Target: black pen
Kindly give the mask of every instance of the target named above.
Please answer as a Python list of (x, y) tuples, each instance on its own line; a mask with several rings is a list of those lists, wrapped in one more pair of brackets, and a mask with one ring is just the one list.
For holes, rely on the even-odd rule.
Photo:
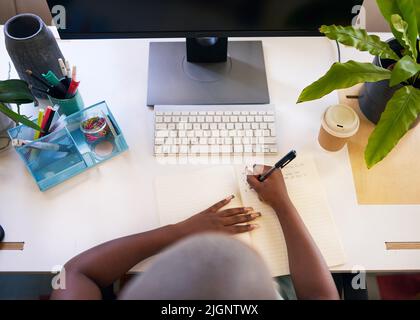
[(268, 171), (264, 174), (259, 176), (258, 180), (261, 182), (265, 181), (275, 170), (284, 168), (286, 165), (296, 158), (297, 154), (295, 150), (292, 150), (285, 156), (280, 160)]

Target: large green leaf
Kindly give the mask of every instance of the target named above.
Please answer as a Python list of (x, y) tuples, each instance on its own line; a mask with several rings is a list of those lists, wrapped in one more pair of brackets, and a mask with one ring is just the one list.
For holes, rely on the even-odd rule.
[(416, 16), (417, 22), (418, 33), (420, 36), (420, 0), (414, 0)]
[(3, 81), (0, 81), (0, 102), (9, 103), (24, 104), (33, 102), (35, 100), (30, 89), (29, 89), (28, 85), (25, 81), (19, 80), (7, 80)]
[(406, 51), (406, 54), (410, 56), (415, 60), (417, 59), (417, 54), (416, 41), (411, 41), (408, 34), (408, 24), (397, 14), (395, 14), (391, 16), (391, 21), (392, 25), (397, 33), (398, 33), (398, 37), (399, 41)]
[(417, 118), (420, 113), (420, 90), (415, 88), (412, 86), (405, 86), (397, 91), (388, 103), (385, 110), (382, 114), (379, 122), (370, 137), (365, 152), (365, 160), (368, 168), (372, 168), (376, 164), (386, 157), (399, 141), (406, 133)]
[(315, 82), (304, 89), (298, 99), (298, 103), (318, 99), (328, 94), (337, 89), (349, 88), (359, 83), (366, 82), (376, 82), (381, 80), (390, 79), (391, 75), (391, 71), (374, 65), (371, 63), (361, 63), (353, 61), (349, 61), (345, 63), (335, 63), (325, 75)]
[(351, 26), (346, 27), (333, 25), (328, 26), (324, 25), (320, 27), (320, 32), (325, 34), (328, 38), (332, 40), (336, 40), (341, 43), (345, 45), (354, 47), (361, 51), (367, 51), (373, 55), (378, 56), (384, 59), (392, 59), (398, 62), (399, 57), (390, 47), (386, 42), (381, 41), (379, 37), (375, 35), (368, 35), (365, 29), (356, 29)]
[(420, 5), (420, 0), (377, 0), (377, 3), (380, 10), (385, 19), (387, 20), (396, 39), (403, 45), (404, 44), (401, 38), (401, 33), (396, 30), (392, 24), (391, 18), (393, 14), (398, 14), (408, 25), (408, 29), (407, 31), (408, 37), (413, 44), (416, 40), (420, 31), (420, 22), (417, 17), (419, 17), (420, 11), (419, 7)]
[(0, 112), (1, 112), (14, 121), (18, 123), (20, 123), (41, 132), (42, 131), (40, 127), (36, 124), (25, 117), (21, 115), (20, 115), (7, 107), (7, 106), (0, 102)]
[(415, 75), (419, 72), (420, 72), (420, 64), (416, 63), (410, 56), (404, 56), (403, 58), (396, 63), (392, 71), (392, 73), (390, 81), (390, 86), (394, 86), (405, 81), (409, 79)]

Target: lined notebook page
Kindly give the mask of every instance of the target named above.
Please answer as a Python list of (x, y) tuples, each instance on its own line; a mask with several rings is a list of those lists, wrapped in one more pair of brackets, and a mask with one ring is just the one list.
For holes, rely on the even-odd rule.
[(242, 200), (245, 206), (253, 207), (255, 211), (263, 213), (261, 217), (255, 222), (261, 227), (251, 232), (251, 245), (258, 251), (265, 261), (273, 277), (288, 274), (288, 262), (287, 251), (285, 242), (280, 224), (275, 212), (271, 207), (260, 201), (255, 191), (250, 189), (249, 185), (246, 180), (246, 172), (244, 168), (236, 167), (237, 178)]
[[(308, 156), (306, 157), (298, 157), (283, 170), (283, 172), (290, 197), (302, 218), (305, 224), (318, 246), (326, 261), (328, 266), (335, 266), (345, 262), (345, 258), (335, 224), (331, 215), (323, 188), (313, 158)], [(249, 188), (243, 170), (237, 169), (237, 173), (242, 200), (245, 206), (251, 206), (263, 213), (263, 217), (258, 222), (262, 227), (254, 231), (251, 235), (252, 244), (261, 254), (265, 260), (274, 276), (289, 274), (287, 254), (285, 242), (281, 228), (273, 210), (259, 200), (257, 194)]]
[[(186, 174), (162, 176), (157, 177), (155, 182), (157, 198), (158, 212), (161, 226), (176, 223), (186, 219), (206, 209), (214, 204), (230, 195), (235, 195), (235, 198), (223, 209), (238, 207), (242, 207), (242, 205), (234, 168), (230, 166), (218, 166), (212, 168), (197, 170), (193, 170)], [(234, 236), (249, 244), (250, 240), (249, 233)]]

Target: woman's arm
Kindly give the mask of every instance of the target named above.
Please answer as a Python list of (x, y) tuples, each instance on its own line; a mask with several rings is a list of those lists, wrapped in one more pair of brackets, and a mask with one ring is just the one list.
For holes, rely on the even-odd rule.
[[(263, 182), (259, 182), (256, 175), (252, 175), (248, 176), (248, 182), (253, 189), (257, 192), (261, 200), (273, 207), (280, 221), (287, 246), (290, 270), (292, 279), (298, 299), (340, 299), (334, 282), (326, 264), (320, 252), (290, 199), (288, 195), (287, 190), (282, 174), (280, 170), (276, 170), (270, 177)], [(264, 167), (264, 171), (271, 169), (268, 167)]]
[(261, 215), (250, 208), (237, 208), (220, 211), (220, 209), (229, 203), (233, 199), (233, 195), (217, 203), (208, 209), (180, 223), (163, 227), (155, 230), (121, 238), (100, 245), (80, 254), (68, 262), (64, 267), (65, 284), (67, 288), (54, 290), (52, 294), (52, 299), (101, 299), (101, 293), (100, 288), (109, 286), (141, 261), (156, 254), (169, 245), (186, 236), (201, 232), (223, 232), (232, 234), (250, 231), (256, 226), (252, 224), (242, 225), (236, 224), (249, 222)]

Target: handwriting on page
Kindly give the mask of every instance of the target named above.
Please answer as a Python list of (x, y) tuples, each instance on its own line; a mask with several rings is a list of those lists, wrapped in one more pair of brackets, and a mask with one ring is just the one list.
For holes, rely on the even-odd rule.
[[(282, 171), (290, 198), (297, 209), (305, 224), (321, 251), (329, 266), (333, 266), (341, 264), (345, 262), (344, 256), (339, 238), (336, 229), (335, 224), (330, 213), (328, 205), (314, 161), (311, 157), (298, 157), (295, 161), (291, 163), (285, 168)], [(250, 188), (246, 180), (246, 170), (241, 170), (237, 169), (239, 187), (244, 205), (254, 207), (254, 209), (260, 211), (263, 215), (258, 222), (262, 227), (252, 232), (251, 239), (253, 244), (262, 255), (272, 271), (276, 275), (281, 275), (289, 273), (286, 246), (282, 231), (276, 215), (272, 208), (260, 201), (256, 192)]]
[(262, 216), (255, 222), (261, 227), (251, 232), (251, 242), (253, 247), (261, 254), (273, 276), (276, 276), (288, 273), (288, 265), (287, 250), (281, 227), (275, 212), (270, 206), (260, 201), (256, 192), (250, 188), (246, 180), (247, 173), (246, 169), (237, 168), (237, 172), (238, 182), (243, 204), (246, 206), (253, 207), (256, 212), (261, 212)]

